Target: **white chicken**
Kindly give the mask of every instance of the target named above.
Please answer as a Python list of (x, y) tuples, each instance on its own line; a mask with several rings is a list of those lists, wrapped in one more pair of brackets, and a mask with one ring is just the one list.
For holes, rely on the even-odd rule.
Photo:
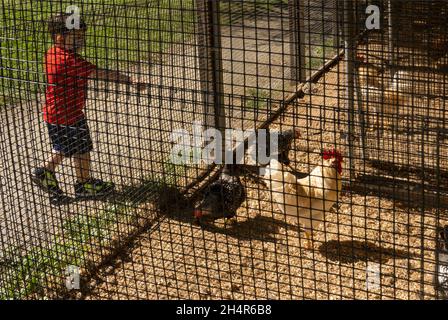
[(372, 129), (377, 129), (381, 126), (378, 120), (378, 116), (383, 117), (383, 124), (388, 125), (394, 125), (390, 118), (397, 117), (400, 113), (400, 109), (403, 109), (406, 105), (408, 101), (408, 96), (402, 92), (403, 84), (397, 72), (389, 86), (386, 89), (369, 86), (361, 88), (362, 97), (364, 109), (372, 111), (376, 114)]
[(342, 186), (342, 182), (341, 178), (343, 157), (337, 150), (332, 149), (323, 151), (322, 161), (319, 165), (315, 167), (307, 177), (299, 179), (290, 172), (283, 171), (280, 163), (276, 160), (272, 159), (264, 174), (263, 179), (272, 192), (272, 197), (280, 209), (285, 215), (297, 217), (300, 224), (305, 228), (305, 232), (307, 239), (307, 246), (310, 250), (312, 246), (313, 230), (319, 227), (322, 222), (325, 212), (329, 210), (338, 199)]

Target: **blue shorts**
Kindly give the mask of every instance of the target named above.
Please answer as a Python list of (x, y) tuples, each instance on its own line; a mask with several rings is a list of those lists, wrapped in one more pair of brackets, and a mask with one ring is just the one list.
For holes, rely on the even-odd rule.
[(61, 153), (66, 157), (70, 157), (76, 154), (82, 154), (87, 153), (93, 150), (93, 144), (91, 139), (89, 130), (86, 119), (82, 119), (74, 124), (70, 125), (63, 125), (51, 124), (47, 123), (50, 140), (52, 144), (54, 150)]

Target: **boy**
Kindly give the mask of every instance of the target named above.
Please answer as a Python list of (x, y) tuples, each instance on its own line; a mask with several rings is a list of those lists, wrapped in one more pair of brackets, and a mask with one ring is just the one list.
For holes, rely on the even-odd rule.
[[(68, 199), (59, 187), (55, 174), (57, 166), (66, 158), (73, 158), (77, 181), (74, 188), (76, 197), (92, 197), (108, 195), (114, 188), (114, 184), (91, 177), (90, 164), (90, 152), (93, 148), (88, 126), (83, 110), (87, 95), (87, 83), (89, 79), (112, 81), (127, 84), (134, 84), (130, 77), (115, 71), (100, 69), (80, 56), (79, 51), (85, 46), (85, 34), (87, 27), (80, 17), (80, 28), (69, 30), (66, 25), (66, 19), (71, 15), (67, 14), (60, 14), (49, 19), (48, 26), (54, 45), (47, 52), (45, 56), (45, 66), (47, 79), (46, 100), (43, 110), (43, 116), (47, 126), (53, 149), (52, 154), (42, 167), (34, 169), (31, 175), (32, 181), (50, 194), (50, 201), (59, 202)], [(144, 89), (145, 84), (137, 83), (137, 90)]]

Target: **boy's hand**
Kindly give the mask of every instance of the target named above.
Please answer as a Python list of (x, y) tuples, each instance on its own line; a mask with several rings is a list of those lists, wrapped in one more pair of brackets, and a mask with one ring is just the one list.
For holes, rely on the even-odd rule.
[(106, 81), (115, 82), (126, 84), (132, 84), (132, 81), (130, 77), (126, 75), (119, 72), (119, 71), (104, 69), (97, 69), (90, 77), (98, 80), (102, 80)]
[(138, 82), (133, 82), (134, 85), (136, 85), (136, 88), (138, 92), (142, 91), (146, 89), (150, 89), (149, 88), (150, 85), (148, 83)]
[(137, 83), (137, 91), (139, 91), (139, 92), (143, 90), (149, 89), (149, 83), (148, 83), (141, 82)]
[(126, 84), (130, 85), (128, 84), (133, 84), (133, 82), (130, 76), (128, 76), (124, 74), (118, 73), (118, 82), (121, 83)]

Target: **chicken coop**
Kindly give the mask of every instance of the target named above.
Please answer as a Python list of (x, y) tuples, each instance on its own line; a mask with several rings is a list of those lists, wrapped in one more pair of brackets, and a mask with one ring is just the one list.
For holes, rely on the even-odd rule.
[[(70, 0), (22, 1), (4, 0), (0, 2), (0, 191), (0, 299), (446, 299), (448, 292), (448, 230), (448, 182), (448, 78), (448, 5), (447, 1), (355, 0)], [(276, 160), (275, 148), (268, 151), (269, 161), (247, 163), (250, 142), (264, 132), (277, 134), (283, 158)], [(243, 150), (241, 163), (234, 162), (239, 149)], [(95, 192), (108, 181), (108, 192)], [(76, 111), (79, 116), (75, 123), (68, 120)]]

